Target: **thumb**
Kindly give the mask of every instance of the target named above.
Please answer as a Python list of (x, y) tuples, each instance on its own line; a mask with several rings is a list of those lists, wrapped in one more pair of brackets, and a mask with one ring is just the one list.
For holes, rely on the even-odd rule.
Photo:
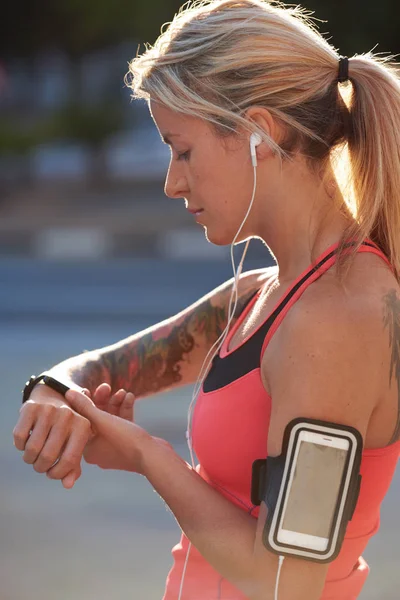
[(101, 419), (101, 411), (98, 410), (91, 399), (85, 394), (74, 389), (71, 389), (66, 392), (65, 397), (69, 403), (72, 409), (88, 419), (92, 424), (97, 424), (99, 420), (99, 415)]

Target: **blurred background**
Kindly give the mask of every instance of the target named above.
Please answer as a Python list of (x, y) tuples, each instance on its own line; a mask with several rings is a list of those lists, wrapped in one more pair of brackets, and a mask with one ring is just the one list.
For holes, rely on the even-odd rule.
[[(162, 194), (170, 153), (160, 140), (145, 103), (133, 102), (123, 80), (130, 59), (158, 37), (162, 24), (171, 20), (182, 3), (178, 0), (21, 0), (3, 3), (0, 28), (0, 370), (3, 392), (0, 426), (0, 600), (50, 600), (161, 599), (168, 570), (172, 566), (171, 547), (179, 541), (180, 530), (172, 514), (144, 478), (130, 474), (104, 471), (84, 464), (82, 477), (71, 492), (32, 471), (12, 445), (12, 431), (18, 416), (21, 389), (27, 378), (74, 354), (112, 343), (179, 311), (232, 275), (229, 250), (207, 243), (202, 230), (180, 202), (172, 202)], [(302, 4), (321, 20), (320, 29), (343, 55), (371, 51), (395, 54), (400, 51), (398, 3), (393, 0), (308, 0)], [(398, 504), (400, 481), (398, 472), (383, 506), (381, 529), (364, 554), (372, 573), (360, 600), (394, 600), (399, 597), (400, 575), (397, 567), (400, 561)], [(186, 460), (190, 461), (185, 439), (186, 420), (192, 389), (184, 388), (136, 403), (136, 420), (154, 434), (169, 440)], [(245, 270), (274, 264), (263, 244), (253, 240), (246, 259)], [(237, 266), (244, 247), (236, 248)]]

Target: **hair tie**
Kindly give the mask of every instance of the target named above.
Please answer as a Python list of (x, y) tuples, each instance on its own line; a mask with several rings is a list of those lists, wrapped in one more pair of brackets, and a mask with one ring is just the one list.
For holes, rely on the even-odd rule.
[(338, 82), (341, 83), (348, 81), (349, 77), (349, 69), (348, 71), (349, 60), (347, 56), (340, 56), (339, 59), (339, 67), (338, 78)]

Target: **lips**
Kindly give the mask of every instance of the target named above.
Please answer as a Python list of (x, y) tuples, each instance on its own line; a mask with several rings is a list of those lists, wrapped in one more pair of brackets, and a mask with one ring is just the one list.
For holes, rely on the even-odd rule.
[(198, 208), (194, 209), (190, 208), (187, 208), (187, 209), (190, 213), (195, 214), (202, 212), (205, 209)]

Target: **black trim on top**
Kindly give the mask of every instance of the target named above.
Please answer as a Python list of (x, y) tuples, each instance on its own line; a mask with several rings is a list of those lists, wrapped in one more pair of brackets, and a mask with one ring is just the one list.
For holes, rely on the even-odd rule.
[[(238, 348), (231, 352), (225, 358), (221, 358), (219, 352), (214, 358), (212, 362), (211, 367), (203, 384), (203, 391), (207, 393), (215, 391), (224, 387), (255, 369), (260, 367), (260, 357), (263, 344), (268, 331), (279, 314), (302, 285), (310, 277), (338, 251), (335, 249), (306, 273), (303, 277), (287, 294), (282, 301), (261, 327), (248, 339)], [(257, 293), (256, 291), (245, 304), (242, 310), (242, 312)], [(363, 241), (361, 245), (366, 245), (375, 248), (377, 247), (373, 244)], [(348, 247), (355, 244), (350, 242), (344, 246)]]

